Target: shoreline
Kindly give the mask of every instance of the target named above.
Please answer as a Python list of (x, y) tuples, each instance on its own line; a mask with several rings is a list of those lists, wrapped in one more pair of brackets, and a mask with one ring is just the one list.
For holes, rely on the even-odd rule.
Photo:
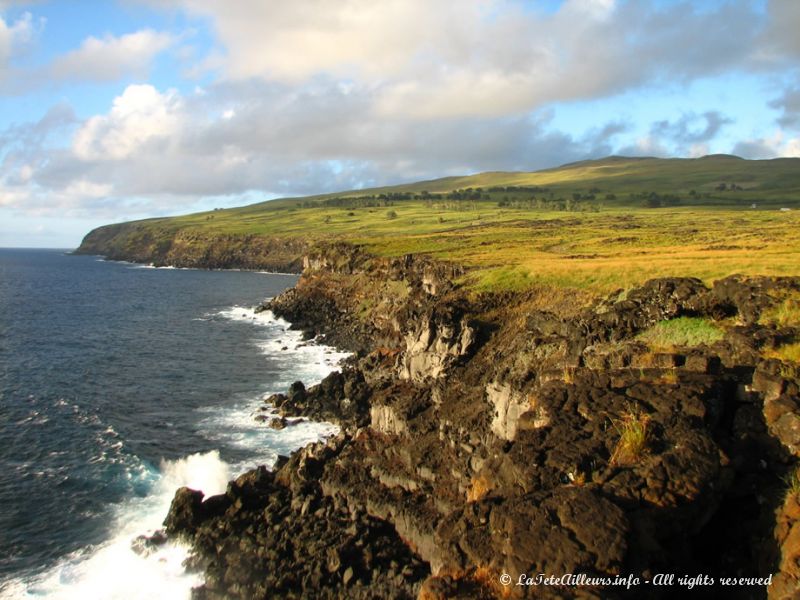
[[(198, 446), (179, 437), (174, 447), (167, 438), (168, 455), (166, 459), (130, 447), (131, 431), (119, 434), (111, 427), (98, 430), (104, 435), (125, 437), (108, 442), (125, 446), (125, 473), (137, 492), (123, 495), (102, 505), (110, 517), (100, 520), (100, 527), (111, 526), (111, 531), (96, 538), (85, 538), (77, 528), (77, 535), (43, 536), (40, 547), (46, 547), (44, 539), (75, 547), (44, 562), (29, 561), (24, 569), (9, 570), (3, 581), (0, 596), (23, 597), (30, 593), (60, 597), (84, 594), (88, 597), (110, 597), (127, 598), (126, 588), (132, 596), (143, 597), (163, 585), (164, 597), (173, 597), (181, 579), (194, 579), (193, 586), (202, 584), (195, 573), (184, 573), (175, 550), (160, 543), (153, 545), (141, 538), (160, 528), (176, 490), (182, 485), (193, 485), (190, 471), (218, 472), (223, 467), (230, 470), (220, 487), (197, 484), (211, 494), (223, 492), (229, 480), (259, 464), (271, 465), (276, 456), (325, 438), (339, 430), (333, 425), (320, 425), (304, 420), (283, 432), (273, 432), (255, 419), (267, 391), (284, 389), (293, 379), (279, 375), (283, 365), (294, 365), (295, 378), (311, 383), (318, 381), (335, 368), (340, 355), (323, 344), (314, 347), (302, 340), (300, 332), (285, 331), (291, 324), (264, 314), (257, 320), (250, 305), (247, 310), (248, 316), (242, 317), (241, 305), (260, 297), (269, 289), (271, 296), (291, 282), (284, 277), (262, 278), (230, 275), (209, 280), (189, 273), (186, 277), (144, 277), (150, 284), (136, 283), (141, 277), (133, 277), (124, 265), (104, 267), (90, 259), (77, 262), (77, 272), (98, 274), (96, 281), (114, 281), (120, 278), (131, 282), (128, 287), (152, 290), (213, 290), (216, 282), (235, 285), (239, 290), (211, 293), (207, 299), (173, 306), (170, 314), (183, 313), (177, 316), (187, 324), (176, 331), (199, 331), (194, 340), (201, 338), (212, 344), (212, 352), (200, 353), (197, 372), (210, 369), (214, 372), (216, 363), (205, 360), (212, 356), (216, 340), (225, 339), (238, 348), (235, 357), (245, 352), (256, 357), (245, 361), (259, 363), (268, 369), (254, 380), (255, 371), (230, 373), (240, 382), (229, 397), (204, 396), (200, 386), (197, 391), (203, 399), (182, 415), (182, 421), (200, 438), (209, 442), (200, 446), (203, 456), (187, 455), (198, 451)], [(39, 406), (35, 407), (43, 415), (42, 422), (55, 421), (54, 416), (79, 406), (60, 400), (56, 405), (65, 407), (49, 413)], [(150, 581), (140, 588), (120, 582), (129, 581), (131, 572), (152, 570), (146, 578)], [(276, 360), (259, 358), (277, 343), (290, 348)], [(95, 415), (89, 395), (80, 395), (89, 415)], [(97, 485), (101, 485), (102, 467), (90, 473)], [(95, 452), (102, 457), (86, 466), (105, 462), (105, 445)], [(175, 418), (165, 415), (166, 427), (182, 426)], [(208, 447), (222, 450), (222, 457), (204, 452)], [(131, 323), (136, 323), (136, 313), (119, 316)], [(169, 360), (170, 352), (157, 354), (151, 349), (148, 353)], [(55, 266), (68, 260), (55, 253)], [(206, 465), (194, 470), (189, 466), (199, 461)], [(127, 364), (135, 368), (140, 362), (134, 358)], [(144, 430), (138, 430), (147, 436), (148, 423), (142, 423)], [(120, 568), (116, 582), (109, 577)], [(59, 489), (52, 489), (51, 494), (58, 499)], [(142, 329), (142, 339), (147, 339), (147, 331)], [(203, 386), (203, 379), (198, 379), (194, 384)], [(159, 322), (171, 319), (168, 313)], [(108, 412), (109, 422), (117, 423)], [(103, 306), (118, 306), (104, 301)], [(185, 406), (173, 401), (172, 406)], [(113, 290), (106, 298), (114, 298)], [(198, 368), (205, 362), (207, 369)], [(82, 412), (79, 421), (85, 423)], [(184, 596), (189, 596), (187, 585)], [(189, 321), (207, 321), (195, 324)], [(161, 570), (156, 563), (163, 563)]]
[[(282, 414), (340, 422), (343, 432), (329, 441), (304, 447), (272, 472), (257, 470), (242, 474), (221, 497), (204, 498), (179, 490), (166, 521), (168, 534), (191, 540), (206, 581), (194, 598), (247, 598), (299, 590), (321, 597), (493, 597), (504, 592), (502, 574), (577, 572), (645, 577), (652, 573), (705, 572), (711, 577), (773, 577), (772, 586), (734, 589), (730, 597), (776, 597), (798, 583), (787, 567), (795, 550), (785, 545), (796, 501), (781, 479), (795, 467), (800, 440), (786, 422), (797, 417), (797, 369), (762, 354), (796, 332), (761, 322), (781, 294), (800, 291), (800, 278), (727, 278), (708, 288), (696, 279), (656, 279), (621, 296), (599, 298), (587, 308), (562, 310), (563, 299), (535, 291), (501, 297), (466, 298), (452, 282), (458, 268), (418, 258), (378, 259), (339, 245), (306, 257), (304, 272), (297, 284), (264, 306), (310, 335), (324, 334), (327, 344), (345, 343), (356, 353), (348, 365), (313, 387), (295, 386), (270, 398)], [(707, 343), (654, 352), (639, 336), (680, 318), (703, 319), (722, 333)], [(621, 455), (622, 426), (640, 419), (650, 431), (639, 454)], [(532, 541), (548, 532), (541, 547), (502, 537), (501, 531), (521, 527)], [(639, 588), (637, 593), (656, 598), (678, 591), (676, 584), (659, 590)], [(536, 588), (514, 585), (510, 597), (529, 597)], [(737, 513), (741, 531), (729, 531), (728, 515)]]

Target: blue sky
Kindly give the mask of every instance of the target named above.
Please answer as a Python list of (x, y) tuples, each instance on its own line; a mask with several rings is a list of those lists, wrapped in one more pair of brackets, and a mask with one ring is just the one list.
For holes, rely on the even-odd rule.
[(679, 156), (730, 153), (761, 159), (800, 154), (800, 1), (776, 0), (686, 2), (665, 0), (383, 0), (301, 1), (239, 0), (0, 1), (0, 246), (74, 247), (92, 227), (111, 222), (243, 204), (277, 196), (298, 195), (492, 170), (532, 170), (609, 154)]

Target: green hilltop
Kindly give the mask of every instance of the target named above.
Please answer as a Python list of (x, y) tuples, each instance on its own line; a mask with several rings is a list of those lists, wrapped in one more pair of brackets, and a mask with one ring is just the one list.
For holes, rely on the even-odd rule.
[(600, 291), (629, 287), (653, 276), (696, 276), (708, 281), (734, 273), (777, 275), (800, 275), (800, 159), (747, 160), (727, 154), (691, 159), (606, 157), (533, 172), (490, 172), (392, 186), (262, 202), (244, 207), (110, 225), (92, 231), (78, 250), (153, 262), (203, 265), (202, 246), (228, 244), (227, 262), (207, 261), (205, 266), (258, 266), (251, 261), (237, 265), (234, 257), (246, 252), (246, 245), (267, 243), (274, 252), (282, 240), (286, 259), (315, 243), (340, 241), (359, 245), (380, 257), (422, 253), (468, 267), (464, 283), (479, 291), (522, 289), (541, 284)]

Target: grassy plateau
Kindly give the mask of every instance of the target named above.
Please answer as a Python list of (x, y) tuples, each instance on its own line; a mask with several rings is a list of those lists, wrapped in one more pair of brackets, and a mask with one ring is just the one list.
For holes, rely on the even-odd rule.
[(753, 161), (722, 154), (696, 159), (611, 158), (582, 162), (537, 172), (497, 172), (301, 198), (274, 200), (238, 208), (133, 222), (118, 226), (106, 242), (119, 248), (146, 237), (167, 245), (178, 233), (190, 241), (195, 235), (198, 241), (219, 235), (352, 242), (379, 256), (398, 256), (408, 253), (423, 254), (469, 267), (463, 282), (476, 291), (522, 290), (537, 285), (554, 285), (594, 292), (608, 292), (662, 276), (696, 276), (707, 282), (732, 274), (800, 275), (800, 158)]

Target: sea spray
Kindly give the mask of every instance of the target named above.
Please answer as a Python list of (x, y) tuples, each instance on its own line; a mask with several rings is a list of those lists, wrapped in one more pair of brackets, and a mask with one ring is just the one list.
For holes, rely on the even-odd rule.
[(192, 455), (173, 461), (163, 461), (160, 470), (154, 473), (151, 491), (146, 497), (132, 498), (118, 506), (113, 515), (110, 539), (102, 544), (86, 548), (65, 558), (43, 573), (30, 577), (18, 578), (10, 582), (3, 591), (3, 598), (15, 599), (32, 598), (43, 598), (55, 600), (81, 600), (99, 598), (110, 600), (149, 600), (153, 598), (188, 598), (191, 588), (202, 583), (200, 574), (185, 572), (182, 564), (188, 555), (188, 547), (168, 541), (150, 554), (133, 552), (132, 543), (139, 535), (151, 535), (160, 528), (177, 488), (187, 486), (210, 495), (224, 492), (231, 475), (229, 467), (221, 458), (218, 451)]
[(0, 552), (0, 598), (182, 598), (203, 581), (200, 573), (186, 573), (182, 565), (189, 549), (171, 544), (146, 548), (152, 552), (136, 554), (131, 543), (160, 529), (176, 489), (184, 484), (211, 494), (223, 491), (228, 480), (257, 465), (271, 465), (277, 456), (338, 431), (334, 425), (294, 419), (284, 431), (276, 431), (254, 418), (272, 413), (263, 400), (299, 379), (310, 385), (324, 378), (346, 355), (308, 339), (284, 321), (242, 306), (279, 293), (296, 280), (291, 276), (187, 270), (135, 269), (132, 265), (45, 252), (0, 253), (5, 279), (0, 281), (0, 299), (7, 303), (9, 317), (7, 347), (0, 349), (8, 373), (2, 388), (9, 427), (0, 424), (2, 520)]

